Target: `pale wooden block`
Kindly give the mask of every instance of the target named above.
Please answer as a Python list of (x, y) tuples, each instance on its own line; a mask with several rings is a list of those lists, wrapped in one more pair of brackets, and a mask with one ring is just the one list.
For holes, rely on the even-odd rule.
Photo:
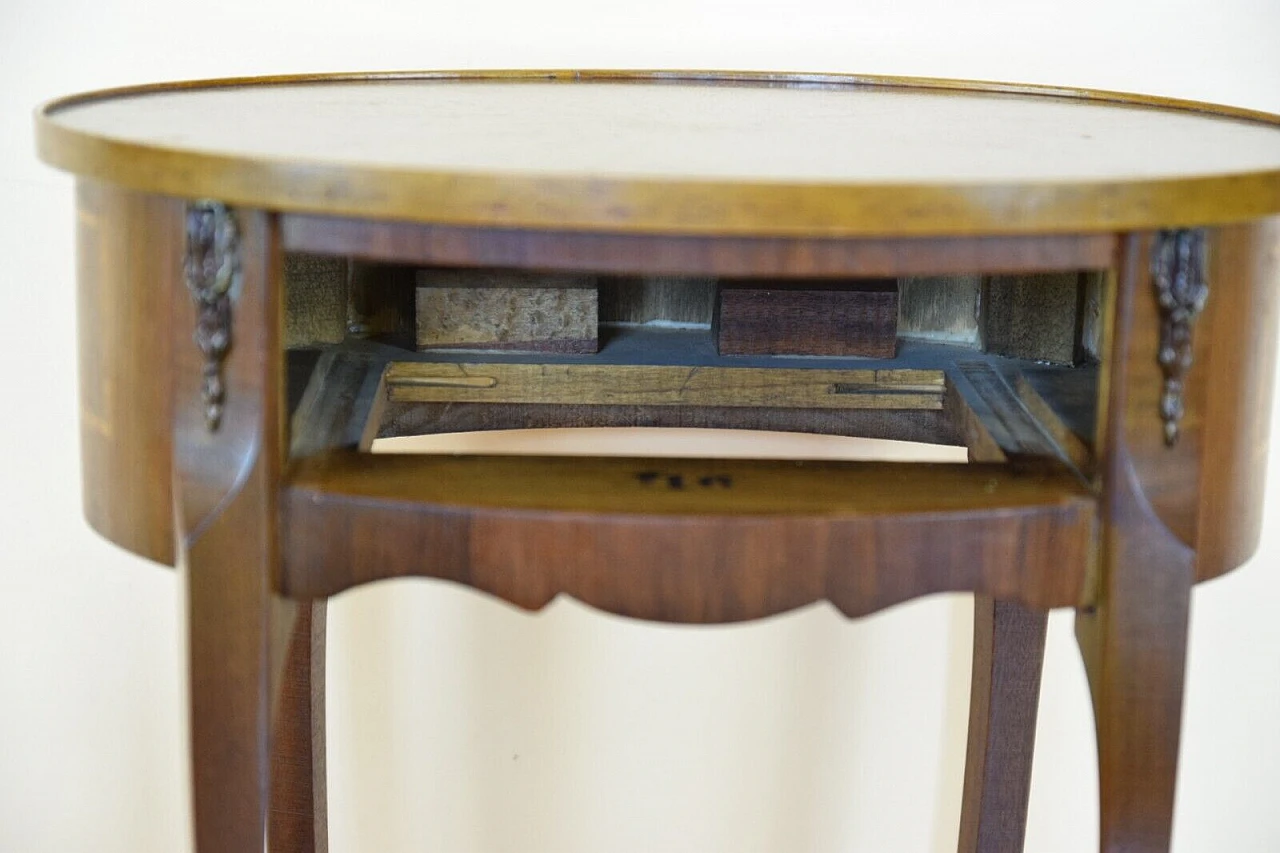
[(598, 291), (594, 279), (565, 276), (531, 276), (503, 272), (422, 270), (417, 277), (417, 344), (420, 349), (453, 348), (590, 353), (598, 350)]
[(900, 337), (966, 346), (976, 348), (980, 346), (979, 312), (982, 277), (977, 275), (960, 276), (909, 277), (901, 280), (898, 331)]

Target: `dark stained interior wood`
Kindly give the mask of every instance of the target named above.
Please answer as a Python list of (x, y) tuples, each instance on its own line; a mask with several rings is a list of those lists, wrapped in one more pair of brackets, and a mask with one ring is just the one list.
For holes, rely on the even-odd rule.
[(582, 427), (628, 427), (735, 429), (837, 435), (951, 445), (963, 444), (950, 419), (941, 409), (818, 409), (762, 407), (651, 406), (423, 403), (391, 403), (387, 403), (379, 423), (378, 438), (492, 430), (577, 428)]
[(1028, 276), (991, 276), (984, 282), (981, 301), (981, 329), (983, 345), (987, 351), (1010, 357), (1072, 365), (1076, 358), (1083, 321), (1079, 314), (1083, 305), (1081, 275), (1076, 272), (1059, 272)]
[(754, 355), (853, 356), (892, 358), (896, 351), (899, 298), (896, 279), (882, 280), (861, 280), (838, 285), (803, 285), (795, 282), (784, 288), (723, 282), (720, 287), (714, 330), (721, 355)]

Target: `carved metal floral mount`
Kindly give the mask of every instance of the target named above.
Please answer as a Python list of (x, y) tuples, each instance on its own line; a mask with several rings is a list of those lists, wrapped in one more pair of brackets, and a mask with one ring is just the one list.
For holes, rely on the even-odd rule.
[(206, 426), (211, 431), (217, 431), (223, 414), (226, 392), (222, 371), (224, 362), (232, 342), (232, 302), (240, 287), (239, 230), (234, 214), (219, 202), (201, 201), (188, 204), (186, 215), (186, 250), (184, 269), (186, 283), (195, 304), (197, 313), (194, 340), (204, 357), (202, 389)]
[(1161, 316), (1161, 326), (1158, 359), (1164, 375), (1160, 407), (1166, 445), (1173, 446), (1179, 438), (1179, 425), (1184, 413), (1183, 395), (1186, 375), (1193, 361), (1192, 327), (1196, 318), (1203, 309), (1209, 294), (1209, 288), (1205, 278), (1206, 262), (1206, 240), (1203, 228), (1160, 231), (1153, 244), (1151, 266), (1153, 284)]

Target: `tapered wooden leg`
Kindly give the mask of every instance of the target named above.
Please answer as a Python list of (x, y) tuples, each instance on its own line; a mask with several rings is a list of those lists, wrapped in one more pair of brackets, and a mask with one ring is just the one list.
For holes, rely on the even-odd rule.
[[(1197, 414), (1206, 385), (1204, 375), (1192, 373), (1171, 386), (1164, 372), (1167, 354), (1174, 350), (1172, 318), (1162, 294), (1180, 279), (1184, 290), (1195, 287), (1200, 272), (1194, 264), (1173, 270), (1151, 261), (1152, 236), (1136, 234), (1124, 241), (1115, 290), (1115, 313), (1109, 357), (1100, 514), (1101, 534), (1093, 607), (1077, 613), (1076, 632), (1092, 693), (1097, 738), (1100, 802), (1100, 848), (1105, 853), (1164, 853), (1170, 846), (1182, 709), (1190, 590), (1194, 579), (1195, 503), (1199, 487), (1195, 472), (1204, 453)], [(1173, 392), (1187, 407), (1179, 432), (1170, 433), (1171, 411), (1164, 397)], [(1174, 359), (1185, 371), (1190, 352)], [(1189, 342), (1188, 326), (1174, 339)]]
[(279, 701), (288, 637), (294, 632), (300, 607), (276, 598), (254, 577), (263, 567), (263, 561), (237, 542), (257, 540), (252, 520), (234, 506), (182, 554), (187, 585), (193, 786), (196, 852), (201, 853), (262, 853), (267, 833), (267, 807), (272, 786), (273, 718), (285, 703)]
[(323, 601), (300, 605), (287, 652), (279, 701), (275, 715), (271, 765), (272, 781), (269, 833), (273, 852), (320, 853), (327, 850), (325, 755), (325, 653), (326, 605)]
[(1101, 591), (1097, 608), (1077, 616), (1077, 636), (1090, 682), (1095, 714), (1099, 769), (1101, 850), (1107, 853), (1164, 853), (1170, 844), (1182, 707), (1190, 588), (1192, 584), (1193, 554), (1156, 519), (1136, 492), (1131, 471), (1111, 501), (1110, 522), (1104, 529)]
[(187, 287), (193, 296), (176, 299), (172, 316), (174, 375), (174, 490), (179, 561), (187, 601), (195, 842), (197, 853), (259, 853), (273, 845), (267, 834), (273, 731), (289, 646), (304, 608), (278, 595), (280, 567), (277, 500), (283, 463), (282, 358), (279, 343), (279, 288), (281, 260), (274, 219), (259, 213), (235, 214), (213, 204), (194, 204), (187, 209)]
[(1029, 794), (1047, 615), (1014, 602), (1002, 602), (980, 595), (975, 597), (973, 664), (965, 783), (958, 850), (962, 853), (1015, 853), (1022, 850)]

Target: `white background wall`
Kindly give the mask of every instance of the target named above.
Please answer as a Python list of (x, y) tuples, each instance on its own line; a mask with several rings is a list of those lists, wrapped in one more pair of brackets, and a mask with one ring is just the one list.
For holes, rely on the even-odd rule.
[[(82, 89), (173, 78), (304, 71), (447, 67), (708, 67), (871, 72), (1001, 79), (1142, 91), (1280, 111), (1280, 5), (1272, 0), (1080, 0), (1067, 4), (917, 0), (796, 4), (667, 0), (625, 5), (573, 0), (450, 3), (214, 2), (0, 0), (0, 384), (6, 410), (0, 428), (0, 851), (181, 851), (189, 846), (178, 588), (172, 573), (130, 557), (93, 536), (79, 519), (75, 413), (71, 181), (33, 160), (29, 112), (38, 100)], [(959, 597), (924, 600), (851, 624), (825, 605), (746, 627), (661, 627), (619, 620), (564, 601), (533, 617), (458, 588), (399, 581), (344, 595), (331, 610), (331, 847), (336, 851), (799, 851), (926, 851), (951, 849), (957, 825), (969, 665), (969, 605)], [(1280, 546), (1272, 509), (1261, 553), (1248, 568), (1196, 592), (1175, 841), (1178, 851), (1280, 851), (1280, 618)], [(1066, 613), (1052, 617), (1027, 850), (1084, 852), (1097, 844), (1091, 712)]]

